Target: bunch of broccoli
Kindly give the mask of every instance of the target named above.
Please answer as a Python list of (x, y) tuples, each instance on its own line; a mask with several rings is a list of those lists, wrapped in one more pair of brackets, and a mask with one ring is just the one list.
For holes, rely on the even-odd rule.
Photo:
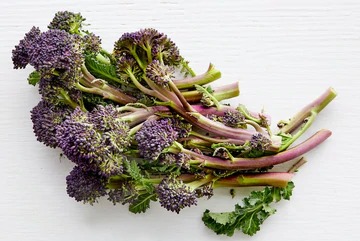
[(153, 201), (170, 211), (178, 213), (184, 208), (196, 205), (199, 198), (213, 196), (213, 189), (221, 187), (268, 186), (262, 191), (255, 191), (231, 212), (215, 213), (206, 210), (203, 216), (204, 224), (219, 234), (231, 235), (238, 229), (251, 236), (258, 231), (262, 222), (275, 211), (268, 204), (291, 197), (293, 171), (275, 172), (271, 170), (274, 166), (297, 158), (319, 145), (331, 135), (330, 130), (321, 130), (305, 141), (293, 147), (289, 148), (309, 127), (317, 115), (336, 95), (331, 87), (288, 121), (279, 121), (277, 133), (271, 131), (270, 116), (262, 112), (251, 112), (243, 104), (236, 107), (223, 104), (223, 100), (235, 97), (239, 94), (238, 82), (212, 88), (209, 84), (221, 77), (221, 73), (211, 64), (203, 74), (196, 75), (182, 56), (176, 44), (166, 35), (150, 28), (124, 34), (115, 42), (113, 52), (108, 52), (102, 48), (100, 37), (83, 28), (85, 19), (78, 13), (63, 11), (57, 13), (44, 32), (34, 26), (15, 47), (12, 53), (14, 68), (21, 69), (31, 64), (35, 70), (28, 77), (29, 84), (37, 85), (42, 99), (31, 111), (31, 119), (37, 140), (52, 148), (60, 148), (65, 156), (76, 165), (66, 179), (68, 195), (78, 201), (93, 204), (103, 197), (114, 203), (128, 204), (131, 212), (138, 213), (145, 212)]

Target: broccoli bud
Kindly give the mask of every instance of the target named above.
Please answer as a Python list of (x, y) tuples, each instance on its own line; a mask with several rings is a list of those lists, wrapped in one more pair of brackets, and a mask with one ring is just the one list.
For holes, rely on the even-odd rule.
[(68, 195), (76, 200), (76, 201), (81, 202), (88, 203), (92, 205), (101, 197), (107, 195), (106, 188), (106, 179), (100, 176), (95, 173), (90, 171), (86, 171), (82, 170), (79, 166), (75, 166), (68, 176), (66, 177), (67, 191)]
[(47, 146), (54, 148), (58, 146), (58, 140), (55, 135), (57, 128), (65, 119), (71, 112), (70, 108), (66, 106), (55, 106), (43, 100), (38, 103), (38, 105), (33, 108), (31, 112), (31, 119), (33, 123), (33, 129), (38, 141), (42, 142)]
[(170, 211), (174, 212), (179, 213), (183, 208), (192, 206), (197, 204), (197, 196), (196, 191), (193, 190), (188, 186), (181, 181), (172, 176), (168, 178), (164, 178), (158, 186), (156, 190), (158, 195), (160, 205)]
[(82, 17), (80, 13), (75, 13), (67, 11), (60, 11), (55, 14), (55, 15), (53, 19), (48, 26), (49, 29), (56, 29), (63, 30), (70, 33), (80, 33), (81, 27), (82, 29), (82, 24), (86, 19)]
[(171, 124), (171, 119), (166, 118), (159, 120), (154, 120), (145, 122), (142, 127), (135, 135), (135, 139), (138, 144), (138, 148), (142, 157), (147, 158), (151, 160), (156, 160), (163, 150), (171, 145), (179, 136), (178, 132), (174, 128)]

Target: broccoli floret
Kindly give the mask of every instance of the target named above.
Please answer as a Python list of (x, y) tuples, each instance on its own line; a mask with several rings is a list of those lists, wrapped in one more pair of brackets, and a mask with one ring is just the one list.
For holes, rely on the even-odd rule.
[(163, 150), (171, 145), (179, 136), (178, 132), (173, 127), (171, 124), (171, 120), (165, 117), (164, 119), (148, 121), (144, 123), (140, 130), (135, 134), (135, 139), (138, 144), (138, 148), (142, 157), (147, 158), (151, 160), (156, 160)]
[(45, 76), (40, 79), (39, 84), (39, 92), (43, 99), (50, 103), (54, 105), (68, 105), (74, 108), (82, 104), (83, 99), (82, 98), (82, 92), (73, 86), (67, 86), (68, 82), (64, 81), (57, 76)]
[(60, 11), (55, 14), (55, 15), (53, 19), (48, 26), (49, 29), (59, 29), (73, 34), (74, 33), (78, 34), (82, 30), (82, 26), (83, 22), (87, 19), (83, 18), (80, 13), (75, 13), (68, 11)]
[(250, 142), (252, 149), (254, 149), (263, 152), (269, 149), (269, 148), (271, 144), (271, 140), (262, 134), (261, 133), (257, 133), (253, 135), (251, 140)]
[(69, 72), (78, 71), (83, 62), (82, 51), (82, 45), (75, 43), (79, 43), (79, 39), (75, 36), (68, 33), (62, 30), (55, 29), (53, 30), (49, 30), (40, 34), (33, 43), (35, 43), (33, 46), (28, 48), (27, 51), (29, 58), (29, 64), (33, 66), (36, 70), (40, 71), (44, 71), (51, 72), (54, 70), (60, 70)]
[(54, 106), (46, 101), (42, 100), (31, 110), (31, 119), (33, 123), (33, 129), (38, 141), (39, 141), (50, 147), (55, 148), (58, 146), (58, 140), (55, 135), (57, 128), (65, 119), (72, 111), (69, 107), (65, 106)]
[(84, 112), (78, 108), (57, 128), (56, 136), (59, 142), (59, 146), (67, 157), (72, 161), (84, 169), (91, 170), (96, 170), (105, 176), (109, 176), (122, 173), (123, 169), (123, 161), (125, 157), (121, 154), (130, 146), (129, 125), (119, 119), (108, 118), (104, 113), (116, 112), (111, 110), (111, 105), (104, 107), (99, 107), (91, 112)]
[(164, 87), (168, 86), (169, 81), (170, 81), (174, 78), (174, 74), (175, 70), (173, 66), (169, 66), (162, 64), (157, 60), (154, 60), (147, 66), (146, 71), (146, 77), (148, 78), (156, 84)]
[(185, 183), (179, 178), (174, 175), (170, 175), (162, 180), (157, 187), (156, 190), (160, 205), (169, 211), (179, 213), (183, 208), (192, 206), (197, 204), (197, 199), (206, 195), (209, 199), (213, 195), (212, 186), (210, 185), (212, 178), (210, 174), (200, 179)]
[(106, 179), (92, 171), (85, 171), (78, 166), (75, 166), (68, 176), (66, 177), (67, 191), (68, 195), (76, 200), (76, 201), (81, 202), (88, 203), (92, 205), (97, 202), (99, 198), (107, 194), (106, 189)]
[(12, 52), (12, 58), (13, 64), (15, 69), (18, 69), (25, 68), (30, 61), (29, 49), (33, 48), (33, 43), (39, 38), (41, 33), (40, 29), (36, 27), (32, 27), (30, 31), (26, 33), (24, 39), (20, 40), (19, 44), (15, 46), (15, 48)]
[(186, 185), (180, 180), (176, 179), (176, 177), (171, 176), (171, 177), (163, 179), (163, 181), (158, 185), (156, 190), (159, 200), (160, 205), (170, 211), (174, 212), (179, 213), (183, 208), (192, 206), (197, 204), (197, 195), (195, 191), (191, 189), (191, 187)]

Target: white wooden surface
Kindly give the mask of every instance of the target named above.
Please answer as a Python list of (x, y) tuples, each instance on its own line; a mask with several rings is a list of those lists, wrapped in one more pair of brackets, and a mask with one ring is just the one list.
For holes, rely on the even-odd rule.
[[(108, 1), (89, 0), (85, 1), (15, 0), (8, 1), (0, 0), (0, 29), (0, 181), (1, 185), (0, 210), (0, 240), (165, 240), (319, 240), (354, 240), (360, 240), (360, 204), (359, 177), (360, 161), (358, 157), (359, 144), (360, 62), (360, 2), (356, 0), (313, 1), (309, 0), (277, 1), (209, 1), (203, 0), (181, 1), (177, 0), (147, 1), (114, 0)], [(333, 130), (333, 136), (319, 148), (307, 155), (308, 162), (294, 178), (296, 186), (291, 202), (279, 202), (277, 213), (266, 221), (259, 233), (252, 238), (239, 234), (231, 238), (217, 236), (202, 225), (201, 218), (202, 212), (207, 208), (219, 211), (229, 210), (248, 191), (240, 192), (236, 199), (231, 199), (226, 191), (218, 191), (213, 199), (201, 201), (197, 207), (185, 210), (179, 216), (169, 212), (154, 204), (148, 213), (140, 215), (130, 214), (124, 206), (114, 206), (105, 200), (93, 206), (83, 205), (66, 196), (64, 179), (73, 166), (68, 160), (59, 158), (60, 151), (47, 148), (36, 141), (32, 131), (29, 111), (40, 100), (37, 91), (25, 82), (30, 69), (16, 71), (12, 69), (11, 52), (14, 46), (34, 24), (44, 30), (57, 10), (68, 10), (82, 13), (90, 24), (89, 28), (102, 37), (104, 47), (110, 50), (122, 33), (152, 26), (169, 35), (178, 45), (195, 70), (199, 73), (205, 70), (209, 62), (214, 63), (223, 73), (222, 82), (240, 80), (241, 96), (231, 103), (242, 102), (256, 111), (264, 107), (274, 120), (286, 118), (330, 86), (334, 87), (339, 94), (335, 101), (321, 114), (306, 136), (321, 128), (327, 128)]]

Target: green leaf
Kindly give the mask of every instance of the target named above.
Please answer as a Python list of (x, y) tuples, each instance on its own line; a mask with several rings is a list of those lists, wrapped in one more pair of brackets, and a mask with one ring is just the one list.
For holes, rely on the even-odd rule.
[(243, 221), (240, 226), (239, 224), (239, 230), (241, 227), (242, 232), (251, 236), (253, 236), (256, 232), (260, 230), (260, 224), (262, 223), (257, 216), (257, 215), (251, 213), (246, 215), (248, 216), (245, 218), (243, 218)]
[(220, 224), (225, 225), (232, 222), (233, 217), (233, 213), (231, 212), (225, 212), (221, 213), (211, 213), (207, 214), (217, 223)]
[(153, 193), (147, 193), (140, 195), (133, 203), (129, 205), (129, 211), (136, 214), (137, 213), (142, 213), (146, 212), (146, 210), (150, 208), (150, 202), (152, 201), (156, 201), (156, 195)]
[(119, 83), (124, 84), (122, 80), (121, 80), (117, 77), (116, 68), (115, 66), (110, 63), (105, 63), (98, 61), (94, 55), (89, 55), (85, 56), (85, 63), (86, 67), (92, 74), (98, 78), (101, 78), (109, 81), (113, 81)]
[(141, 170), (138, 165), (136, 161), (134, 160), (130, 160), (132, 161), (128, 161), (124, 162), (124, 164), (126, 168), (127, 173), (136, 181), (139, 181), (143, 179), (143, 177), (141, 173)]
[(276, 209), (270, 206), (271, 203), (276, 202), (282, 199), (289, 199), (292, 193), (294, 186), (293, 182), (289, 182), (287, 187), (283, 188), (272, 187), (272, 188), (267, 187), (260, 191), (254, 191), (247, 197), (243, 199), (243, 205), (235, 204), (235, 210), (231, 212), (221, 213), (215, 213), (208, 210), (205, 211), (202, 219), (205, 225), (216, 233), (232, 236), (236, 230), (241, 230), (243, 233), (251, 236), (258, 232), (262, 223), (270, 216), (276, 212)]
[(40, 77), (41, 77), (39, 72), (38, 71), (35, 71), (31, 72), (27, 79), (29, 84), (34, 86), (40, 81)]
[(287, 186), (286, 187), (281, 189), (281, 194), (283, 199), (288, 200), (290, 200), (291, 195), (292, 197), (292, 192), (295, 186), (293, 182), (289, 182)]
[(206, 210), (203, 215), (202, 220), (207, 227), (212, 230), (217, 234), (221, 234), (229, 236), (231, 236), (234, 234), (235, 228), (233, 228), (234, 218), (234, 212), (214, 213), (213, 213), (208, 210)]

